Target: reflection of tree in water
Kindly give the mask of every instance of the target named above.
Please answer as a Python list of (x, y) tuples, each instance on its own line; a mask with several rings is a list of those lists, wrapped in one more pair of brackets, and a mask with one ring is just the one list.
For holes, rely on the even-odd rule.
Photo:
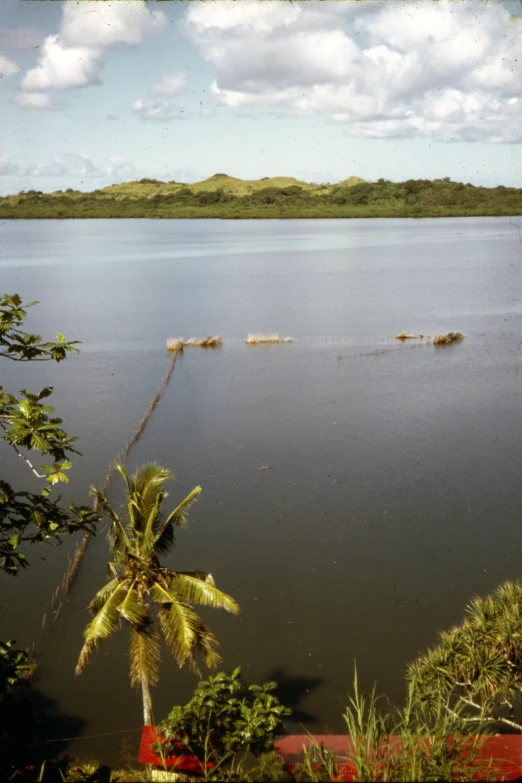
[(268, 680), (277, 682), (277, 688), (275, 692), (281, 703), (292, 709), (292, 714), (289, 719), (285, 720), (285, 724), (309, 724), (317, 721), (317, 717), (301, 709), (300, 704), (309, 694), (323, 683), (323, 679), (318, 677), (308, 677), (297, 675), (289, 675), (284, 667), (280, 667), (271, 671), (266, 677)]
[[(26, 689), (17, 689), (16, 694), (9, 694), (0, 704), (0, 779), (10, 779), (10, 770), (26, 769), (28, 774), (15, 777), (19, 781), (36, 779), (44, 761), (49, 762), (65, 754), (70, 744), (69, 738), (80, 737), (86, 722), (78, 717), (60, 713), (58, 702), (44, 695), (37, 689), (32, 686)], [(49, 768), (49, 775), (43, 779), (53, 780), (52, 772)], [(56, 779), (61, 780), (59, 770), (56, 769)]]

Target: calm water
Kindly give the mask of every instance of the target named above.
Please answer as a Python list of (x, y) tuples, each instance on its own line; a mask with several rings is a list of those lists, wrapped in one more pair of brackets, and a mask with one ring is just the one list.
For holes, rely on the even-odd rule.
[[(174, 469), (178, 481), (170, 487), (173, 504), (198, 483), (204, 489), (168, 565), (212, 571), (218, 585), (239, 599), (241, 617), (204, 613), (220, 641), (225, 669), (241, 664), (248, 682), (272, 676), (282, 683), (282, 697), (297, 710), (290, 730), (342, 728), (341, 712), (352, 681), (354, 658), (364, 683), (401, 700), (404, 664), (436, 639), (436, 631), (458, 621), (470, 597), (520, 575), (522, 418), (520, 414), (522, 318), (522, 247), (515, 229), (506, 218), (428, 220), (276, 221), (16, 221), (0, 224), (2, 290), (42, 301), (32, 312), (27, 326), (47, 337), (60, 331), (83, 342), (82, 353), (59, 366), (2, 364), (0, 383), (10, 390), (55, 384), (54, 404), (80, 448), (64, 498), (87, 499), (89, 485), (99, 481), (141, 417), (167, 369), (165, 337), (223, 333), (226, 345), (217, 351), (186, 350), (142, 438), (130, 455), (129, 468), (153, 458)], [(101, 646), (85, 674), (73, 676), (90, 598), (105, 579), (107, 545), (103, 533), (91, 542), (78, 581), (53, 630), (41, 637), (42, 620), (77, 539), (66, 540), (61, 548), (39, 547), (30, 552), (31, 568), (16, 580), (2, 579), (2, 633), (36, 649), (41, 665), (35, 686), (51, 717), (45, 725), (50, 739), (83, 736), (81, 740), (55, 745), (78, 757), (95, 755), (116, 764), (124, 747), (135, 758), (142, 715), (140, 695), (128, 686), (127, 634), (123, 631)], [(175, 704), (187, 700), (197, 680), (187, 670), (180, 671), (165, 655), (154, 703), (158, 720)], [(466, 341), (444, 348), (394, 341), (397, 331), (435, 333), (455, 329), (466, 332)], [(248, 331), (277, 331), (298, 341), (290, 345), (248, 347), (243, 343)], [(30, 482), (4, 448), (1, 475), (25, 485)], [(110, 495), (116, 504), (122, 499), (116, 485)]]

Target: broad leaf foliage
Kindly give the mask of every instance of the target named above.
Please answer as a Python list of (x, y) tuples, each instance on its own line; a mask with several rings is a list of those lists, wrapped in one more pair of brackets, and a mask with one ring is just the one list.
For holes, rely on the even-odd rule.
[(205, 763), (212, 762), (215, 766), (216, 777), (211, 779), (224, 780), (225, 770), (222, 765), (231, 760), (236, 753), (250, 751), (257, 756), (272, 750), (276, 733), (281, 728), (284, 718), (291, 714), (291, 710), (281, 704), (273, 692), (277, 687), (275, 682), (266, 682), (262, 686), (252, 685), (247, 688), (241, 683), (241, 671), (238, 666), (230, 676), (222, 672), (199, 682), (189, 703), (183, 706), (175, 706), (159, 727), (162, 738), (161, 747), (157, 748), (167, 755), (176, 751), (180, 744), (185, 747)]
[[(53, 409), (47, 402), (53, 391), (52, 387), (46, 387), (36, 394), (22, 389), (19, 397), (0, 388), (0, 439), (10, 446), (20, 460), (21, 470), (27, 470), (46, 483), (39, 494), (16, 490), (5, 481), (0, 481), (0, 569), (15, 576), (27, 563), (26, 555), (21, 551), (24, 544), (53, 540), (57, 543), (62, 535), (80, 530), (94, 532), (98, 517), (89, 507), (70, 505), (67, 509), (60, 506), (61, 497), (51, 498), (51, 487), (60, 482), (68, 482), (66, 472), (71, 466), (68, 456), (72, 453), (79, 453), (71, 446), (76, 438), (70, 438), (62, 427), (62, 420), (53, 415)], [(42, 342), (39, 335), (22, 332), (21, 327), (27, 315), (27, 308), (37, 303), (24, 304), (19, 295), (0, 295), (0, 357), (21, 362), (54, 360), (60, 363), (71, 351), (78, 352), (77, 341), (67, 342), (61, 333), (56, 336), (56, 342)], [(33, 452), (44, 456), (53, 463), (35, 466), (31, 461)]]

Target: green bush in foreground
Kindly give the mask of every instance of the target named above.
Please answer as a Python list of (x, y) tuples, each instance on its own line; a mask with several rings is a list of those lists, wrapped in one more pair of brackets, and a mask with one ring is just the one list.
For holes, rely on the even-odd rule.
[(342, 757), (336, 756), (326, 747), (309, 738), (308, 747), (303, 748), (302, 762), (293, 770), (293, 779), (284, 768), (284, 759), (273, 751), (275, 735), (281, 730), (283, 717), (290, 713), (270, 692), (276, 687), (275, 683), (241, 688), (239, 667), (229, 676), (222, 672), (199, 683), (190, 702), (182, 707), (175, 707), (158, 728), (168, 741), (154, 746), (160, 756), (181, 755), (180, 746), (203, 762), (205, 780), (281, 781), (294, 779), (308, 782), (340, 780), (348, 767), (357, 781), (422, 781), (496, 779), (501, 772), (494, 760), (481, 758), (481, 754), (487, 735), (475, 726), (471, 729), (461, 706), (448, 711), (442, 702), (437, 712), (426, 708), (416, 699), (416, 683), (410, 680), (406, 702), (403, 708), (381, 707), (374, 687), (369, 695), (362, 693), (355, 670), (353, 693), (344, 714), (349, 749)]
[[(185, 706), (175, 706), (158, 728), (167, 742), (155, 747), (164, 754), (176, 753), (176, 747), (179, 743), (204, 763), (207, 779), (223, 780), (225, 776), (233, 778), (244, 772), (244, 765), (249, 754), (259, 757), (273, 749), (276, 734), (280, 731), (284, 717), (291, 714), (291, 710), (281, 704), (273, 692), (278, 685), (274, 682), (266, 682), (262, 686), (254, 685), (245, 688), (241, 682), (241, 671), (238, 666), (230, 676), (221, 671), (198, 684), (190, 701)], [(211, 770), (209, 764), (215, 765)]]

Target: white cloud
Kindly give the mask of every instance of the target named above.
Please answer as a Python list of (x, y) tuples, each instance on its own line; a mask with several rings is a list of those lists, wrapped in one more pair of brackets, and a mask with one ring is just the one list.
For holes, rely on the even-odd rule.
[(17, 73), (20, 69), (17, 65), (6, 57), (0, 54), (0, 78), (4, 78), (9, 77)]
[(167, 101), (150, 101), (142, 99), (137, 99), (133, 105), (133, 111), (136, 116), (145, 121), (167, 122), (173, 119), (183, 119), (183, 113)]
[(65, 47), (57, 34), (46, 38), (43, 48), (43, 56), (40, 64), (27, 72), (22, 81), (22, 89), (29, 91), (52, 89), (59, 90), (84, 87), (101, 81), (97, 70), (102, 53), (98, 50), (87, 47)]
[(296, 6), (285, 3), (263, 2), (233, 3), (224, 0), (211, 6), (193, 3), (186, 12), (185, 31), (216, 71), (211, 90), (216, 102), (238, 109), (266, 111), (281, 115), (324, 114), (345, 125), (349, 135), (380, 138), (420, 136), (443, 140), (522, 141), (522, 102), (508, 102), (522, 93), (522, 20), (513, 18), (501, 3), (485, 3), (475, 0), (406, 3), (393, 0), (350, 3), (303, 3)]
[(258, 33), (266, 33), (276, 28), (288, 25), (297, 20), (301, 13), (301, 8), (295, 4), (278, 2), (280, 0), (263, 0), (259, 2), (236, 2), (232, 0), (220, 0), (221, 2), (204, 4), (203, 3), (191, 4), (187, 12), (186, 19), (187, 26), (193, 28), (198, 34), (209, 29), (225, 31), (241, 28), (249, 29)]
[(88, 178), (108, 178), (114, 181), (119, 180), (132, 179), (135, 174), (134, 166), (126, 160), (116, 156), (110, 157), (101, 163), (95, 163), (90, 156), (76, 153), (66, 153), (53, 157), (49, 163), (43, 163), (31, 164), (25, 168), (24, 174), (29, 177), (64, 176)]
[(184, 89), (186, 82), (186, 75), (182, 72), (170, 75), (165, 75), (162, 80), (151, 87), (151, 93), (162, 97), (174, 97), (180, 94)]
[(15, 104), (21, 108), (25, 108), (39, 110), (51, 110), (59, 107), (54, 102), (48, 94), (40, 92), (32, 92), (20, 91), (15, 97)]
[(60, 34), (48, 36), (45, 40), (42, 49), (41, 62), (35, 67), (27, 71), (22, 82), (22, 89), (26, 91), (75, 89), (101, 83), (99, 69), (103, 62), (104, 50), (108, 47), (120, 45), (137, 45), (146, 38), (161, 31), (167, 22), (163, 11), (150, 11), (143, 0), (118, 0), (102, 2), (95, 0), (84, 0), (78, 3), (67, 1), (62, 4), (63, 14)]
[(164, 12), (157, 10), (150, 11), (145, 0), (118, 0), (102, 2), (95, 0), (84, 0), (79, 3), (65, 2), (63, 6), (62, 37), (67, 46), (105, 47), (122, 44), (132, 45), (141, 43), (145, 38), (156, 34), (164, 28), (167, 22)]

